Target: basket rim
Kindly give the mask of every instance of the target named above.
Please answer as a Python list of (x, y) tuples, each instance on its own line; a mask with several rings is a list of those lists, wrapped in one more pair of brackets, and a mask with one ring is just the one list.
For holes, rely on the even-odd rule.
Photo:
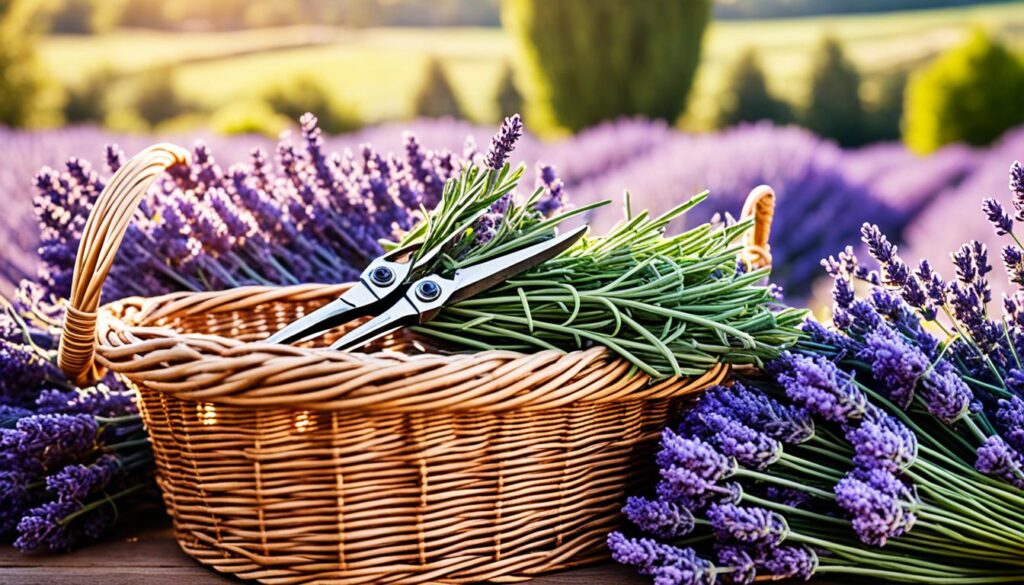
[(527, 353), (499, 350), (452, 354), (409, 354), (393, 351), (361, 353), (246, 341), (213, 334), (185, 333), (153, 323), (172, 317), (245, 311), (267, 303), (331, 300), (352, 285), (346, 283), (240, 287), (221, 291), (179, 292), (153, 297), (129, 297), (102, 306), (98, 312), (97, 364), (128, 378), (142, 390), (160, 392), (189, 401), (257, 408), (282, 407), (306, 410), (477, 411), (554, 408), (577, 402), (611, 402), (679, 397), (722, 381), (730, 370), (721, 362), (700, 376), (654, 380), (633, 368), (626, 359), (611, 356), (603, 346), (569, 352), (550, 350)]

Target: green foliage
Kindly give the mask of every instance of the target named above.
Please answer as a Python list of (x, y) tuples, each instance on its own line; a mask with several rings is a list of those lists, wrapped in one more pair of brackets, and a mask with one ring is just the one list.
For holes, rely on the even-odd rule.
[(294, 122), (307, 112), (313, 113), (318, 119), (320, 128), (328, 133), (341, 133), (355, 130), (363, 126), (363, 122), (357, 112), (350, 106), (340, 103), (332, 97), (320, 82), (309, 76), (298, 76), (271, 87), (264, 92), (262, 98), (272, 111), (284, 116)]
[(67, 88), (67, 98), (64, 105), (64, 117), (66, 122), (70, 124), (95, 122), (102, 123), (106, 116), (108, 107), (108, 96), (111, 89), (118, 81), (119, 75), (110, 67), (105, 67), (89, 74), (79, 85)]
[(175, 70), (171, 65), (153, 69), (141, 74), (134, 80), (129, 106), (135, 110), (139, 117), (152, 127), (171, 119), (194, 111), (198, 109), (179, 94), (175, 84)]
[(851, 146), (863, 143), (864, 137), (864, 110), (860, 95), (860, 75), (855, 66), (845, 56), (839, 41), (827, 36), (817, 50), (812, 68), (809, 97), (803, 125), (820, 135), (833, 139), (843, 146)]
[(704, 30), (709, 19), (710, 0), (648, 0), (626, 4), (618, 0), (505, 0), (501, 18), (516, 42), (528, 102), (531, 107), (530, 118), (535, 123), (560, 125), (574, 131), (620, 116), (641, 115), (673, 122), (684, 110), (700, 56)]
[(34, 46), (37, 36), (37, 28), (42, 6), (41, 2), (30, 0), (10, 0), (0, 3), (0, 125), (15, 127), (52, 125), (60, 121), (59, 105), (63, 98), (59, 90), (51, 81), (38, 61)]
[(770, 120), (778, 124), (784, 124), (792, 121), (793, 115), (792, 110), (788, 103), (773, 96), (769, 90), (763, 70), (753, 48), (747, 48), (740, 57), (729, 76), (728, 89), (726, 95), (722, 97), (717, 123), (719, 127), (731, 126), (741, 122), (750, 122), (762, 120)]
[(514, 73), (510, 65), (506, 63), (502, 72), (499, 82), (496, 94), (496, 99), (497, 111), (501, 120), (514, 114), (523, 112), (524, 102), (523, 97), (516, 86), (514, 77)]
[(912, 77), (906, 92), (905, 143), (913, 150), (920, 153), (928, 153), (946, 144), (962, 141), (975, 145), (988, 145), (1009, 128), (1024, 122), (1024, 64), (1021, 59), (981, 30), (976, 30), (966, 43), (948, 51), (926, 68)]
[(447, 117), (460, 118), (464, 117), (459, 101), (441, 63), (435, 57), (427, 63), (425, 76), (414, 98), (414, 111), (417, 116), (434, 118)]
[(899, 140), (901, 136), (901, 127), (904, 110), (904, 95), (908, 79), (909, 71), (901, 70), (882, 76), (872, 84), (872, 98), (865, 100), (865, 109), (867, 117), (864, 142), (891, 141)]
[(209, 123), (210, 128), (217, 132), (225, 134), (261, 134), (272, 137), (277, 136), (292, 123), (289, 118), (278, 113), (269, 105), (265, 102), (260, 100), (247, 100), (245, 101), (233, 102), (218, 109), (211, 117)]

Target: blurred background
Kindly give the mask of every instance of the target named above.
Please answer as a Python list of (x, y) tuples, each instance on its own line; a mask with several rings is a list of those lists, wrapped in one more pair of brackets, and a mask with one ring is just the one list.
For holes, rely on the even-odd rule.
[[(1007, 167), (1024, 156), (1024, 3), (961, 0), (357, 0), (0, 0), (0, 127), (0, 202), (3, 206), (0, 293), (39, 270), (34, 177), (43, 166), (62, 167), (70, 156), (102, 161), (105, 145), (114, 142), (130, 154), (159, 138), (190, 144), (202, 138), (225, 168), (259, 145), (273, 152), (276, 137), (295, 128), (304, 111), (316, 114), (333, 150), (355, 149), (367, 141), (382, 151), (402, 149), (403, 130), (412, 130), (426, 147), (462, 152), (468, 135), (484, 146), (503, 116), (522, 112), (528, 133), (514, 160), (553, 164), (575, 204), (631, 193), (633, 206), (663, 210), (707, 188), (713, 195), (700, 220), (716, 212), (738, 212), (745, 193), (756, 184), (769, 183), (780, 195), (774, 242), (778, 279), (793, 303), (818, 303), (819, 259), (857, 242), (862, 221), (879, 222), (910, 258), (924, 256), (948, 266), (948, 252), (970, 237), (998, 244), (979, 207), (984, 196), (1007, 197)], [(600, 230), (613, 224), (620, 211), (609, 208), (589, 218)]]

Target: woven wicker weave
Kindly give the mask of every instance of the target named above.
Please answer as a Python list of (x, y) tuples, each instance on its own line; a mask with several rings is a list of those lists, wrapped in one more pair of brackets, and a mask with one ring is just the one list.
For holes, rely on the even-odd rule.
[[(269, 333), (338, 296), (346, 285), (241, 288), (222, 292), (172, 294), (157, 298), (124, 300), (98, 309), (101, 286), (139, 200), (160, 171), (187, 160), (186, 150), (160, 144), (139, 154), (113, 176), (90, 216), (79, 252), (58, 362), (69, 376), (85, 384), (107, 368), (123, 375), (138, 389), (157, 464), (157, 477), (180, 544), (187, 553), (216, 570), (267, 583), (442, 583), (522, 580), (542, 572), (584, 564), (604, 557), (604, 537), (616, 524), (628, 485), (649, 455), (658, 430), (678, 412), (685, 397), (725, 378), (728, 369), (722, 365), (695, 379), (667, 379), (654, 384), (599, 348), (568, 353), (545, 351), (529, 354), (500, 351), (453, 355), (425, 353), (418, 341), (398, 334), (385, 342), (387, 351), (365, 354), (260, 343)], [(765, 186), (754, 191), (744, 213), (758, 216), (745, 258), (754, 265), (770, 262), (767, 241), (774, 195)]]

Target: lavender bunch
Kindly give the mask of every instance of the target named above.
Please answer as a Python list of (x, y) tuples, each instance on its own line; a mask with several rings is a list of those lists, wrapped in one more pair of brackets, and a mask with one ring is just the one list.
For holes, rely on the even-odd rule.
[[(997, 320), (988, 309), (992, 294), (986, 278), (991, 270), (985, 246), (971, 241), (952, 254), (956, 279), (947, 281), (925, 261), (911, 269), (876, 225), (863, 226), (863, 243), (877, 265), (868, 267), (849, 248), (822, 262), (834, 280), (832, 328), (807, 320), (804, 337), (792, 351), (769, 363), (764, 376), (708, 392), (686, 416), (677, 432), (666, 430), (657, 460), (661, 476), (652, 499), (631, 499), (623, 511), (646, 537), (630, 538), (617, 532), (608, 540), (614, 557), (665, 583), (748, 583), (756, 579), (848, 574), (892, 581), (931, 583), (1003, 583), (1024, 580), (1024, 567), (1017, 552), (1024, 541), (1024, 468), (1020, 450), (1024, 445), (1024, 410), (1014, 296), (1004, 298), (1004, 316)], [(1003, 251), (1012, 260), (1020, 247), (1012, 231), (1018, 218), (990, 199), (983, 210), (995, 228), (1015, 243)], [(1015, 212), (1024, 209), (1024, 168), (1015, 163), (1010, 182)], [(769, 563), (781, 557), (789, 563)]]
[(62, 551), (107, 533), (122, 516), (126, 507), (134, 512), (156, 501), (152, 456), (133, 393), (111, 376), (90, 388), (74, 387), (54, 365), (60, 310), (38, 302), (39, 291), (24, 288), (14, 304), (0, 298), (0, 367), (4, 372), (0, 402), (0, 539), (12, 538), (15, 546), (24, 551), (43, 549)]
[[(381, 154), (366, 145), (339, 153), (328, 153), (315, 117), (306, 114), (302, 119), (299, 144), (286, 137), (278, 144), (273, 160), (263, 149), (253, 149), (247, 163), (221, 168), (205, 143), (195, 145), (190, 169), (176, 169), (153, 188), (127, 233), (105, 287), (105, 298), (114, 299), (131, 295), (154, 295), (176, 290), (207, 290), (251, 284), (293, 284), (303, 282), (336, 282), (354, 279), (363, 265), (382, 251), (379, 241), (393, 238), (412, 227), (422, 210), (438, 204), (446, 180), (456, 172), (459, 162), (449, 151), (426, 151), (412, 134), (406, 137), (402, 155)], [(74, 259), (85, 221), (106, 179), (86, 161), (72, 157), (63, 172), (45, 168), (36, 178), (37, 196), (35, 205), (40, 227), (41, 282), (49, 293), (65, 297), (69, 291)], [(105, 166), (112, 173), (124, 162), (124, 153), (115, 146), (107, 147)]]

